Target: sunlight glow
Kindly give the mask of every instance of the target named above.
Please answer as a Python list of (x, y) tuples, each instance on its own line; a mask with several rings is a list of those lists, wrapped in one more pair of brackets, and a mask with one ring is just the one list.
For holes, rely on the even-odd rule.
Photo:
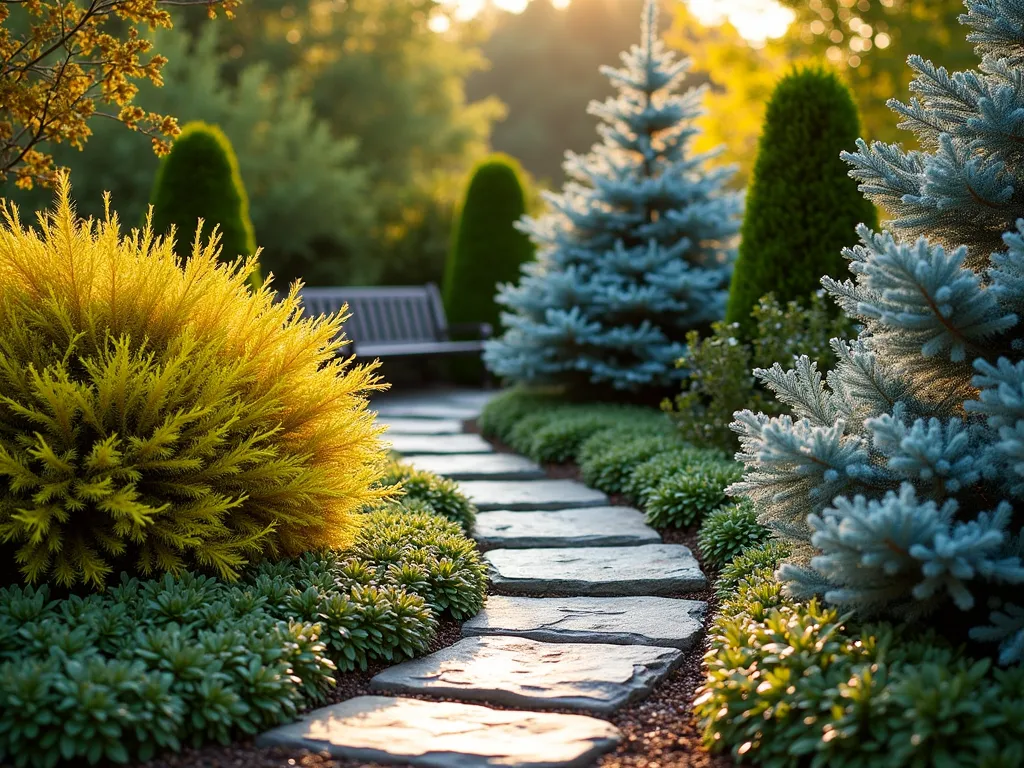
[(780, 5), (772, 0), (688, 0), (690, 9), (700, 22), (709, 25), (719, 24), (727, 20), (733, 25), (742, 36), (751, 41), (761, 41), (783, 35), (794, 17), (793, 11)]

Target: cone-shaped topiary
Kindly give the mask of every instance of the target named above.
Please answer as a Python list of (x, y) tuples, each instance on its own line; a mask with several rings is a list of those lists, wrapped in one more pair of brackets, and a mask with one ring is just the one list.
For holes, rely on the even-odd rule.
[[(166, 234), (174, 227), (176, 252), (182, 259), (190, 255), (196, 236), (202, 242), (206, 242), (216, 227), (220, 235), (220, 249), (223, 259), (228, 260), (255, 254), (256, 244), (246, 191), (239, 172), (237, 160), (229, 139), (217, 126), (197, 121), (185, 125), (167, 157), (160, 162), (151, 196), (153, 230), (159, 234)], [(259, 274), (254, 272), (253, 283), (259, 282)], [(201, 219), (202, 231), (198, 232)]]
[(525, 234), (513, 226), (526, 212), (523, 172), (515, 159), (500, 153), (483, 160), (473, 171), (460, 212), (456, 217), (451, 248), (446, 265), (443, 291), (444, 303), (448, 319), (453, 323), (486, 322), (497, 328), (499, 321), (499, 309), (494, 300), (498, 285), (515, 280), (519, 274), (521, 265), (533, 257), (533, 245)]
[(116, 217), (97, 222), (75, 219), (66, 177), (61, 179), (56, 209), (41, 218), (39, 231), (23, 227), (15, 210), (3, 203), (0, 227), (0, 562), (18, 567), (25, 580), (101, 586), (110, 573), (122, 568), (144, 574), (197, 567), (231, 579), (245, 561), (264, 555), (292, 555), (311, 548), (348, 545), (357, 529), (357, 511), (390, 495), (378, 485), (388, 463), (365, 395), (381, 388), (371, 366), (355, 367), (338, 356), (339, 318), (303, 319), (296, 287), (281, 297), (267, 285), (251, 292), (246, 285), (254, 259), (230, 265), (219, 262), (215, 244), (198, 245), (182, 263), (170, 242), (146, 229), (122, 238)]
[(484, 356), (488, 367), (501, 378), (529, 384), (557, 384), (580, 390), (628, 392), (638, 400), (665, 393), (686, 375), (675, 363), (683, 355), (686, 332), (722, 318), (733, 255), (730, 244), (738, 228), (741, 197), (725, 188), (732, 169), (708, 167), (712, 155), (692, 152), (702, 89), (679, 92), (690, 63), (676, 60), (657, 37), (657, 3), (647, 0), (641, 43), (622, 55), (623, 67), (601, 69), (618, 91), (618, 97), (590, 104), (589, 111), (603, 121), (598, 130), (603, 139), (587, 155), (568, 154), (565, 167), (570, 180), (560, 194), (545, 195), (551, 211), (538, 219), (526, 218), (522, 225), (539, 246), (537, 261), (526, 264), (518, 286), (504, 286), (497, 301), (511, 311), (502, 316), (508, 332), (488, 344)]
[(741, 233), (741, 241), (729, 293), (726, 320), (750, 331), (754, 325), (750, 315), (763, 295), (773, 293), (778, 301), (803, 300), (820, 288), (820, 278), (825, 274), (840, 277), (850, 274), (840, 251), (856, 241), (856, 226), (861, 223), (876, 226), (875, 207), (860, 194), (839, 154), (854, 147), (859, 135), (859, 115), (848, 88), (834, 74), (822, 69), (798, 69), (781, 80), (769, 101)]

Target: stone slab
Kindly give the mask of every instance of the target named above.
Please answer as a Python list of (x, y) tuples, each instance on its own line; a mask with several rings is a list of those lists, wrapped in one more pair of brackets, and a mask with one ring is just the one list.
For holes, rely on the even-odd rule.
[(586, 596), (646, 596), (679, 594), (704, 589), (708, 583), (691, 551), (686, 546), (675, 544), (650, 544), (633, 547), (598, 547), (543, 549), (498, 549), (485, 553), (489, 565), (492, 585), (499, 591), (512, 594)]
[(457, 420), (435, 419), (397, 418), (386, 419), (378, 418), (377, 422), (388, 429), (386, 435), (437, 435), (458, 434), (463, 431), (462, 422)]
[(479, 513), (474, 529), (474, 538), (483, 545), (510, 548), (534, 548), (608, 546), (628, 546), (661, 542), (660, 534), (646, 524), (643, 513), (627, 507), (595, 507), (552, 511), (518, 511), (502, 510)]
[(403, 455), (471, 454), (494, 453), (493, 447), (479, 435), (469, 434), (441, 435), (431, 435), (385, 434), (383, 439), (391, 444), (391, 449)]
[(486, 454), (412, 455), (403, 456), (403, 461), (423, 470), (456, 480), (496, 479), (511, 480), (537, 479), (545, 477), (545, 473), (538, 464), (525, 457), (508, 453), (492, 453)]
[(504, 510), (525, 510), (536, 511), (605, 506), (609, 504), (608, 497), (602, 492), (592, 489), (581, 483), (566, 478), (529, 481), (495, 481), (489, 480), (467, 481), (460, 484), (460, 489), (481, 511)]
[(583, 768), (621, 741), (621, 733), (609, 723), (588, 716), (492, 709), (479, 705), (377, 696), (362, 696), (307, 713), (300, 721), (270, 730), (257, 738), (257, 746), (283, 746), (307, 749), (316, 753), (325, 751), (334, 757), (366, 763), (398, 763), (429, 768)]
[(687, 652), (695, 645), (703, 630), (702, 619), (708, 606), (702, 601), (654, 597), (578, 597), (544, 598), (516, 597), (491, 595), (483, 611), (462, 626), (463, 636), (492, 635), (518, 636), (546, 642), (601, 643), (671, 647)]
[(479, 415), (481, 408), (437, 400), (439, 401), (379, 403), (371, 405), (382, 418), (421, 418), (451, 420), (467, 420), (474, 419)]
[(671, 648), (602, 644), (544, 643), (516, 636), (467, 637), (433, 654), (386, 669), (372, 679), (370, 686), (373, 691), (422, 694), (466, 700), (488, 701), (496, 704), (534, 708), (569, 708), (604, 714), (613, 712), (629, 702), (643, 697), (682, 660), (682, 652)]

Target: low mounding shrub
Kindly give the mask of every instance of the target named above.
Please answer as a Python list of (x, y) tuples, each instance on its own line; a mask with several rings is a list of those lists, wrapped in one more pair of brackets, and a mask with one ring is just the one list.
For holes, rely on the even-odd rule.
[(809, 295), (804, 304), (793, 300), (782, 306), (771, 294), (762, 298), (754, 309), (748, 338), (737, 323), (713, 323), (711, 335), (701, 338), (697, 331), (687, 335), (687, 355), (678, 364), (688, 370), (681, 394), (662, 403), (662, 409), (669, 412), (683, 439), (696, 445), (710, 445), (732, 454), (739, 446), (738, 436), (730, 427), (735, 412), (747, 408), (776, 415), (785, 411), (752, 372), (759, 367), (769, 367), (777, 360), (790, 360), (796, 355), (806, 355), (822, 368), (835, 363), (835, 354), (830, 345), (830, 339), (849, 335), (850, 322), (827, 307), (821, 291)]
[(757, 522), (756, 510), (749, 502), (741, 501), (718, 508), (709, 514), (702, 523), (698, 535), (698, 545), (705, 561), (717, 566), (723, 566), (746, 549), (765, 540), (769, 532)]
[(540, 409), (553, 407), (563, 403), (558, 389), (539, 389), (516, 387), (511, 388), (491, 399), (484, 407), (478, 420), (479, 429), (484, 436), (508, 443), (511, 431), (523, 418)]
[(338, 319), (302, 319), (297, 289), (278, 297), (268, 286), (251, 293), (245, 285), (255, 263), (220, 264), (216, 244), (197, 245), (185, 263), (178, 260), (171, 243), (147, 232), (121, 237), (115, 216), (99, 222), (75, 220), (66, 177), (60, 183), (56, 208), (45, 215), (40, 230), (27, 229), (5, 203), (0, 231), (0, 361), (0, 561), (18, 568), (24, 581), (101, 587), (112, 573), (122, 569), (145, 575), (199, 569), (232, 580), (247, 561), (351, 544), (358, 526), (357, 510), (379, 504), (388, 493), (378, 484), (387, 463), (365, 395), (381, 388), (371, 366), (354, 367), (339, 356)]
[(143, 582), (123, 574), (120, 585), (85, 598), (51, 599), (48, 586), (0, 588), (0, 764), (30, 768), (63, 762), (122, 763), (150, 759), (156, 752), (215, 741), (227, 744), (239, 734), (251, 735), (294, 718), (301, 709), (322, 699), (339, 670), (365, 669), (376, 661), (397, 662), (427, 651), (442, 613), (463, 620), (480, 610), (486, 589), (486, 574), (479, 554), (457, 525), (434, 514), (394, 505), (367, 514), (356, 543), (346, 551), (323, 551), (250, 568), (234, 583), (188, 572)]
[(750, 573), (725, 600), (710, 630), (710, 649), (705, 657), (707, 676), (694, 707), (711, 750), (730, 749), (736, 758), (772, 768), (825, 767), (853, 768), (867, 764), (884, 768), (911, 768), (915, 766), (1021, 766), (1024, 762), (1024, 668), (994, 669), (989, 661), (973, 661), (932, 635), (913, 638), (884, 623), (848, 629), (837, 610), (823, 607), (815, 600), (802, 604), (783, 597), (781, 587), (766, 568)]
[(381, 482), (386, 486), (394, 486), (400, 483), (404, 494), (404, 501), (418, 503), (426, 506), (432, 512), (460, 525), (464, 531), (470, 532), (475, 522), (477, 509), (460, 491), (457, 483), (447, 478), (443, 478), (431, 473), (417, 470), (409, 465), (393, 461)]
[(761, 543), (748, 547), (725, 564), (720, 572), (715, 585), (718, 597), (724, 600), (733, 595), (741, 583), (756, 573), (771, 575), (783, 560), (791, 554), (791, 549), (786, 543), (771, 539)]
[(628, 480), (624, 483), (623, 490), (632, 503), (644, 507), (651, 493), (666, 480), (670, 477), (683, 472), (689, 472), (708, 463), (720, 463), (725, 461), (725, 455), (716, 451), (682, 447), (658, 454), (635, 467)]
[(645, 509), (648, 523), (656, 527), (666, 527), (685, 528), (701, 522), (706, 515), (728, 502), (726, 488), (742, 477), (742, 465), (730, 462), (704, 463), (691, 470), (670, 476), (647, 495)]
[(664, 452), (687, 447), (674, 436), (664, 435), (654, 435), (634, 438), (620, 442), (609, 442), (604, 444), (604, 449), (599, 452), (595, 450), (590, 451), (587, 460), (581, 464), (582, 479), (587, 485), (607, 493), (621, 493), (638, 465)]

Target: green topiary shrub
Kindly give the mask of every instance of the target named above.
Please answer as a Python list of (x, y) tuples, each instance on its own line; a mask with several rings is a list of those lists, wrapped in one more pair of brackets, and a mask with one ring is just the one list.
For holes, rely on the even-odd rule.
[(389, 495), (378, 484), (387, 462), (366, 396), (382, 388), (371, 366), (354, 367), (338, 354), (339, 322), (301, 318), (298, 295), (246, 289), (246, 267), (226, 268), (212, 243), (181, 264), (168, 241), (145, 234), (121, 238), (115, 219), (86, 223), (74, 219), (66, 177), (42, 231), (27, 229), (5, 208), (0, 232), (0, 573), (16, 579), (98, 587), (121, 569), (145, 575), (199, 569), (233, 579), (247, 562), (267, 556), (294, 556), (310, 549), (347, 546), (354, 539), (360, 509), (381, 503)]
[(483, 160), (473, 169), (461, 208), (456, 217), (443, 285), (444, 304), (448, 319), (453, 323), (484, 322), (491, 324), (496, 332), (500, 326), (499, 309), (494, 300), (498, 285), (517, 280), (520, 274), (520, 266), (533, 258), (534, 248), (528, 237), (514, 226), (526, 212), (525, 178), (519, 163), (512, 157), (498, 153)]
[(708, 463), (720, 463), (726, 460), (726, 456), (718, 451), (684, 447), (665, 452), (647, 460), (635, 467), (629, 478), (623, 485), (623, 490), (632, 503), (644, 507), (651, 493), (666, 480), (670, 477), (685, 472), (692, 471)]
[(704, 517), (727, 502), (726, 487), (742, 478), (742, 466), (733, 462), (720, 462), (701, 465), (692, 470), (673, 475), (665, 480), (647, 496), (645, 508), (648, 523), (656, 527), (684, 528), (700, 523)]
[[(249, 213), (248, 198), (239, 172), (237, 159), (229, 140), (217, 126), (195, 121), (184, 126), (170, 153), (159, 165), (150, 199), (152, 210), (151, 225), (156, 233), (167, 234), (173, 226), (175, 233), (175, 251), (182, 260), (191, 257), (196, 237), (202, 243), (208, 242), (215, 227), (219, 232), (222, 258), (230, 261), (240, 257), (248, 257), (256, 254), (256, 242)], [(255, 270), (250, 280), (258, 288), (259, 276)]]
[(417, 502), (427, 506), (432, 512), (460, 525), (465, 532), (470, 532), (475, 522), (477, 509), (459, 490), (459, 486), (455, 481), (416, 469), (409, 465), (396, 461), (391, 464), (386, 475), (381, 481), (384, 486), (395, 486), (400, 484), (406, 502)]
[(769, 101), (741, 233), (741, 243), (727, 302), (726, 323), (738, 323), (749, 332), (754, 327), (750, 315), (760, 297), (773, 292), (779, 301), (801, 300), (819, 288), (823, 274), (839, 278), (849, 274), (840, 251), (856, 242), (856, 228), (859, 223), (877, 224), (875, 208), (860, 195), (839, 153), (854, 148), (859, 134), (859, 116), (848, 89), (835, 74), (821, 69), (799, 69), (781, 80)]
[(741, 501), (718, 508), (709, 514), (702, 523), (698, 533), (698, 545), (705, 561), (716, 566), (723, 566), (746, 549), (767, 539), (768, 531), (757, 522), (756, 511), (750, 502)]
[(605, 450), (591, 453), (587, 461), (580, 465), (583, 483), (609, 494), (622, 493), (637, 466), (653, 457), (675, 449), (688, 447), (674, 436), (668, 435), (654, 435), (635, 438), (620, 442), (609, 443)]

